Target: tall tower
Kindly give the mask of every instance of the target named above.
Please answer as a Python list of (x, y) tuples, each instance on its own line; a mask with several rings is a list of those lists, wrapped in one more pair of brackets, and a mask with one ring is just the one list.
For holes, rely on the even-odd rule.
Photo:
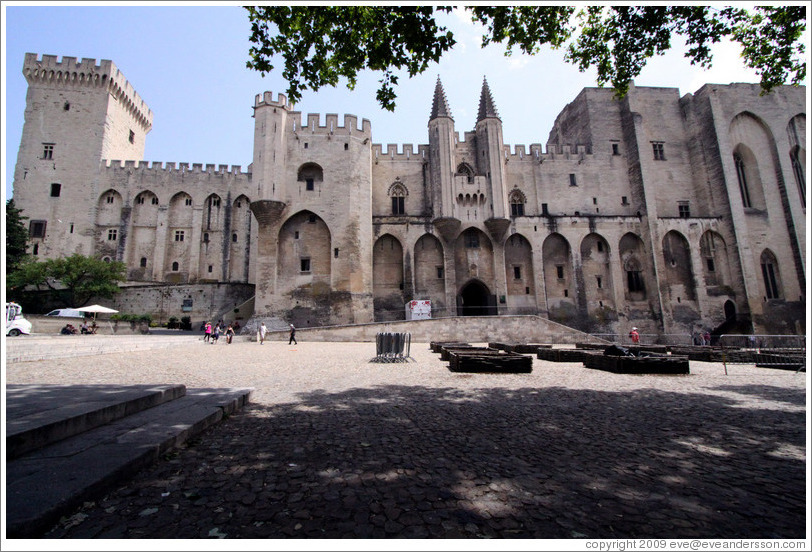
[(486, 220), (486, 225), (496, 241), (501, 241), (505, 231), (509, 225), (505, 168), (503, 149), (504, 144), (503, 139), (502, 123), (495, 106), (487, 81), (483, 78), (476, 128), (477, 145), (476, 150), (478, 169), (480, 173), (486, 176), (492, 201), (492, 216)]
[(454, 210), (453, 189), (455, 143), (454, 121), (439, 76), (435, 88), (431, 113), (428, 125), (429, 135), (429, 157), (430, 177), (434, 222), (435, 226), (445, 239), (449, 240), (454, 238), (461, 224)]
[[(26, 53), (23, 72), (28, 84), (24, 125), (13, 182), (15, 203), (29, 219), (31, 237), (29, 252), (40, 258), (56, 258), (77, 253), (92, 255), (97, 249), (97, 241), (101, 239), (97, 214), (103, 190), (99, 188), (99, 172), (104, 160), (141, 160), (144, 154), (145, 138), (152, 126), (152, 112), (111, 60), (103, 60), (96, 66), (96, 60), (64, 57), (59, 62), (56, 56)], [(117, 208), (121, 215), (127, 207), (119, 195), (107, 209)], [(123, 252), (125, 236), (116, 228), (117, 250)]]

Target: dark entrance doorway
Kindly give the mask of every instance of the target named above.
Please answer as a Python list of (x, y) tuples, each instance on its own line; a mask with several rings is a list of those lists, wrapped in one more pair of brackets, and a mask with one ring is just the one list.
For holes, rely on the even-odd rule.
[(725, 319), (729, 321), (731, 320), (735, 320), (736, 316), (736, 309), (735, 305), (731, 300), (727, 300), (724, 304)]
[(496, 315), (496, 296), (491, 294), (487, 286), (478, 280), (472, 280), (463, 287), (457, 298), (458, 316), (473, 316)]

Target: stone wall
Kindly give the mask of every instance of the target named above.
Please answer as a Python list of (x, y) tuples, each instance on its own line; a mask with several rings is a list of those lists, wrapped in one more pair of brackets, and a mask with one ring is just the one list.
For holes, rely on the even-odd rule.
[[(572, 344), (581, 342), (598, 343), (602, 341), (587, 334), (538, 316), (517, 316), (477, 317), (473, 316), (410, 321), (399, 321), (316, 328), (297, 328), (297, 341), (374, 342), (377, 333), (382, 332), (410, 333), (412, 343), (425, 343), (433, 341), (460, 341), (472, 343), (496, 342), (517, 343), (563, 343)], [(275, 341), (288, 341), (288, 331), (271, 331), (269, 339)], [(370, 352), (374, 356), (374, 345)]]

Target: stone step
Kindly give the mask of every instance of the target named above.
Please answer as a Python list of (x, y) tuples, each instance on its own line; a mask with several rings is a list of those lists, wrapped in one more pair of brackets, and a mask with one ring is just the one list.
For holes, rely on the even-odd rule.
[[(87, 501), (96, 500), (174, 447), (219, 421), (225, 416), (241, 408), (249, 401), (252, 389), (188, 389), (184, 396), (120, 419), (29, 453), (8, 462), (6, 468), (6, 525), (8, 538), (28, 538), (40, 536), (64, 515)], [(69, 398), (69, 390), (64, 390), (66, 403)]]
[[(6, 387), (7, 404), (6, 415), (6, 459), (10, 460), (32, 451), (84, 432), (110, 422), (183, 396), (186, 392), (185, 385), (137, 385), (127, 386), (73, 385), (69, 386), (32, 384), (24, 385), (12, 385)], [(67, 387), (70, 394), (70, 401), (64, 402)]]

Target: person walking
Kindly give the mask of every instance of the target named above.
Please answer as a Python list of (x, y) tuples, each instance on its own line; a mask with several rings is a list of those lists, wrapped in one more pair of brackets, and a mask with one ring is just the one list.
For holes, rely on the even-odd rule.
[(298, 343), (295, 336), (296, 333), (296, 329), (294, 325), (290, 323), (290, 332), (289, 345), (292, 343), (298, 345)]
[(217, 324), (214, 329), (211, 337), (212, 339), (212, 344), (216, 344), (219, 338), (221, 332), (221, 328), (219, 324)]
[(227, 345), (232, 343), (232, 339), (235, 334), (234, 330), (232, 326), (233, 325), (228, 325), (228, 326), (225, 332), (226, 340)]
[(260, 326), (258, 330), (257, 335), (258, 340), (261, 345), (265, 342), (264, 341), (266, 335), (267, 329), (263, 321)]
[(210, 341), (212, 331), (212, 327), (210, 323), (208, 321), (204, 322), (204, 342), (207, 343)]
[(638, 344), (640, 339), (640, 338), (637, 327), (633, 327), (629, 334), (629, 336), (633, 344)]

